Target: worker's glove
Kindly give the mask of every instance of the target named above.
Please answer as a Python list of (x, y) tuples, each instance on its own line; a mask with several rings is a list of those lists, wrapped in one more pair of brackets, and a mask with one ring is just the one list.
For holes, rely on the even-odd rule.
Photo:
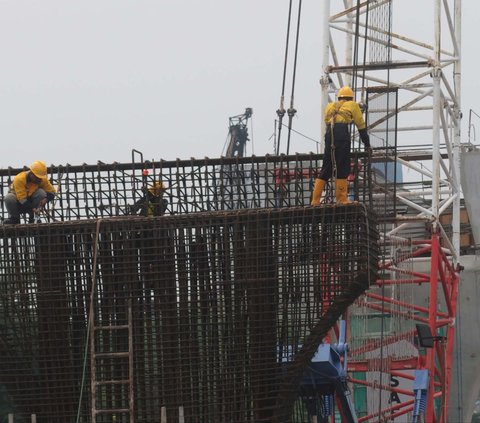
[(48, 202), (52, 201), (55, 197), (55, 194), (50, 192), (47, 192), (47, 197), (46, 201)]
[(32, 208), (31, 210), (34, 214), (38, 214), (42, 212), (43, 211), (45, 206), (47, 202), (47, 201), (46, 197), (39, 202), (39, 203), (36, 208)]
[(361, 102), (359, 103), (358, 104), (360, 109), (362, 113), (366, 112), (368, 109), (368, 107), (366, 103)]
[(359, 133), (361, 140), (366, 148), (370, 148), (370, 140), (369, 135), (366, 128), (359, 130)]

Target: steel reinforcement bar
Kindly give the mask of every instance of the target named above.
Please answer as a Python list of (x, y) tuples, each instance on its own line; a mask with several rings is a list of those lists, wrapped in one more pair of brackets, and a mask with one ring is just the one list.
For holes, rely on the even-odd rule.
[[(3, 401), (2, 414), (15, 413), (18, 422), (29, 421), (26, 416), (36, 414), (39, 423), (91, 422), (91, 374), (88, 327), (127, 327), (129, 303), (132, 314), (133, 351), (134, 421), (143, 423), (178, 422), (180, 417), (187, 423), (305, 422), (306, 410), (298, 395), (305, 369), (322, 339), (341, 314), (377, 278), (378, 246), (375, 219), (363, 204), (344, 206), (296, 207), (185, 214), (150, 218), (126, 217), (33, 225), (2, 226), (0, 238), (0, 379)], [(122, 409), (129, 394), (124, 385), (112, 383), (100, 388), (94, 400), (98, 409)], [(96, 363), (96, 380), (122, 380), (128, 377), (128, 360), (106, 358)], [(97, 331), (94, 343), (100, 350), (115, 353), (129, 347), (128, 331)], [(98, 415), (96, 422), (129, 422), (126, 412), (115, 415)]]
[[(166, 214), (172, 214), (254, 208), (270, 208), (308, 205), (315, 177), (321, 164), (322, 155), (312, 154), (287, 156), (265, 156), (242, 158), (197, 159), (168, 161), (147, 161), (139, 163), (116, 163), (112, 164), (49, 166), (49, 179), (59, 192), (55, 200), (49, 203), (43, 221), (66, 221), (89, 218), (124, 216), (130, 213), (131, 205), (137, 202), (154, 183), (160, 181), (166, 186), (164, 197), (168, 201)], [(354, 153), (352, 157), (350, 197), (369, 205), (369, 176), (365, 153)], [(14, 176), (25, 169), (0, 169), (0, 186), (4, 197), (8, 191)], [(332, 191), (329, 183), (326, 190), (325, 203), (332, 203)], [(2, 201), (0, 217), (6, 218), (6, 210)]]

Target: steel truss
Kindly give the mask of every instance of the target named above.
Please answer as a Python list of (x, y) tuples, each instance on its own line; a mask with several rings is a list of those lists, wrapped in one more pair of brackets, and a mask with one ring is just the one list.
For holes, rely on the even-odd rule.
[[(422, 416), (428, 422), (447, 422), (459, 275), (457, 267), (460, 253), (460, 187), (461, 61), (461, 0), (435, 0), (426, 6), (403, 0), (394, 4), (392, 0), (324, 0), (323, 4), (322, 107), (332, 100), (338, 87), (349, 84), (354, 87), (357, 101), (365, 101), (369, 90), (395, 91), (396, 103), (392, 105), (388, 95), (384, 107), (378, 103), (368, 113), (376, 119), (367, 119), (374, 149), (374, 159), (394, 168), (395, 178), (374, 185), (374, 198), (390, 206), (381, 209), (379, 221), (383, 229), (383, 258), (380, 264), (383, 274), (377, 284), (376, 293), (372, 291), (358, 302), (366, 313), (381, 313), (382, 319), (382, 336), (359, 342), (351, 330), (352, 358), (349, 369), (353, 372), (377, 371), (381, 381), (360, 380), (350, 372), (354, 387), (365, 386), (372, 396), (379, 395), (374, 407), (360, 414), (359, 421), (382, 421), (403, 416), (399, 421), (405, 421), (405, 415), (414, 409), (414, 376), (405, 369), (428, 369), (428, 398)], [(435, 347), (424, 354), (420, 349), (400, 360), (394, 359), (395, 353), (385, 346), (403, 340), (412, 344), (416, 335), (415, 321), (428, 325), (435, 339)], [(410, 35), (413, 25), (407, 20), (409, 7), (421, 14), (425, 25), (420, 39)], [(411, 389), (392, 387), (381, 378), (384, 373), (410, 382)], [(383, 329), (394, 318), (405, 319), (404, 327), (393, 336), (386, 335)], [(395, 404), (382, 401), (379, 391), (394, 392), (410, 398)], [(451, 228), (441, 224), (440, 215), (452, 213)], [(406, 286), (410, 287), (411, 297), (402, 298)], [(418, 270), (420, 262), (428, 263), (428, 269)], [(380, 358), (367, 353), (381, 349)], [(406, 179), (396, 172), (401, 168), (405, 171)], [(409, 252), (398, 246), (409, 245)], [(359, 314), (355, 308), (349, 315)]]

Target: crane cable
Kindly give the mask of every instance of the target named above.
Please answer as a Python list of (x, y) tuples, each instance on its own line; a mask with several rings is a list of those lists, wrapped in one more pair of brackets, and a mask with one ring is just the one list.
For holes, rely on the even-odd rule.
[(283, 72), (282, 89), (280, 101), (280, 106), (276, 113), (277, 113), (279, 119), (278, 128), (278, 137), (276, 145), (276, 155), (279, 155), (280, 145), (281, 132), (283, 116), (285, 115), (284, 102), (285, 87), (286, 77), (286, 73), (288, 57), (288, 52), (290, 32), (291, 19), (292, 9), (292, 4), (293, 0), (290, 0), (289, 5), (288, 19), (285, 49), (284, 64)]
[(302, 4), (302, 0), (299, 0), (299, 4), (297, 22), (296, 40), (295, 45), (294, 62), (292, 80), (292, 89), (291, 93), (290, 106), (287, 112), (289, 118), (288, 129), (288, 134), (287, 147), (286, 154), (289, 155), (290, 142), (292, 127), (292, 121), (297, 111), (294, 107), (294, 97), (296, 74), (297, 60), (299, 39), (300, 23)]

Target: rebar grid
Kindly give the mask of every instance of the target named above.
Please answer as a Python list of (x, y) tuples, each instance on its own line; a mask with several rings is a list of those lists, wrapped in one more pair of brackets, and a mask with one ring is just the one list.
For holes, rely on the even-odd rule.
[[(10, 411), (21, 417), (36, 413), (38, 423), (74, 422), (79, 407), (80, 422), (90, 422), (90, 387), (81, 379), (90, 380), (87, 332), (90, 296), (93, 290), (95, 326), (127, 325), (127, 303), (132, 303), (133, 331), (135, 422), (159, 423), (163, 409), (168, 422), (178, 422), (181, 409), (186, 422), (279, 422), (302, 421), (297, 399), (303, 373), (323, 337), (345, 309), (375, 280), (378, 259), (377, 232), (374, 218), (362, 204), (313, 208), (264, 209), (190, 214), (152, 218), (132, 217), (35, 225), (3, 226), (0, 241), (0, 318), (2, 329), (0, 381)], [(126, 407), (127, 389), (120, 384), (106, 386), (98, 390), (95, 400), (97, 407), (106, 409)], [(128, 332), (119, 331), (94, 331), (97, 351), (119, 352), (128, 347)], [(127, 360), (102, 359), (97, 361), (97, 380), (122, 380), (129, 376)], [(96, 422), (113, 422), (113, 415), (100, 415)], [(129, 422), (127, 415), (119, 413), (115, 422)]]
[[(161, 180), (167, 187), (164, 197), (168, 202), (166, 213), (171, 214), (256, 208), (269, 208), (308, 205), (315, 177), (320, 167), (322, 155), (307, 154), (303, 155), (207, 159), (202, 160), (150, 161), (139, 163), (123, 163), (71, 166), (49, 166), (49, 179), (59, 192), (56, 199), (49, 203), (43, 221), (67, 221), (79, 219), (121, 216), (128, 215), (130, 206), (142, 197), (144, 192), (156, 182)], [(352, 153), (352, 169), (351, 198), (368, 204), (369, 179), (365, 153)], [(0, 186), (5, 197), (15, 175), (24, 169), (0, 169)], [(333, 203), (330, 185), (325, 196), (325, 202)], [(7, 214), (3, 202), (0, 217), (5, 218)]]

